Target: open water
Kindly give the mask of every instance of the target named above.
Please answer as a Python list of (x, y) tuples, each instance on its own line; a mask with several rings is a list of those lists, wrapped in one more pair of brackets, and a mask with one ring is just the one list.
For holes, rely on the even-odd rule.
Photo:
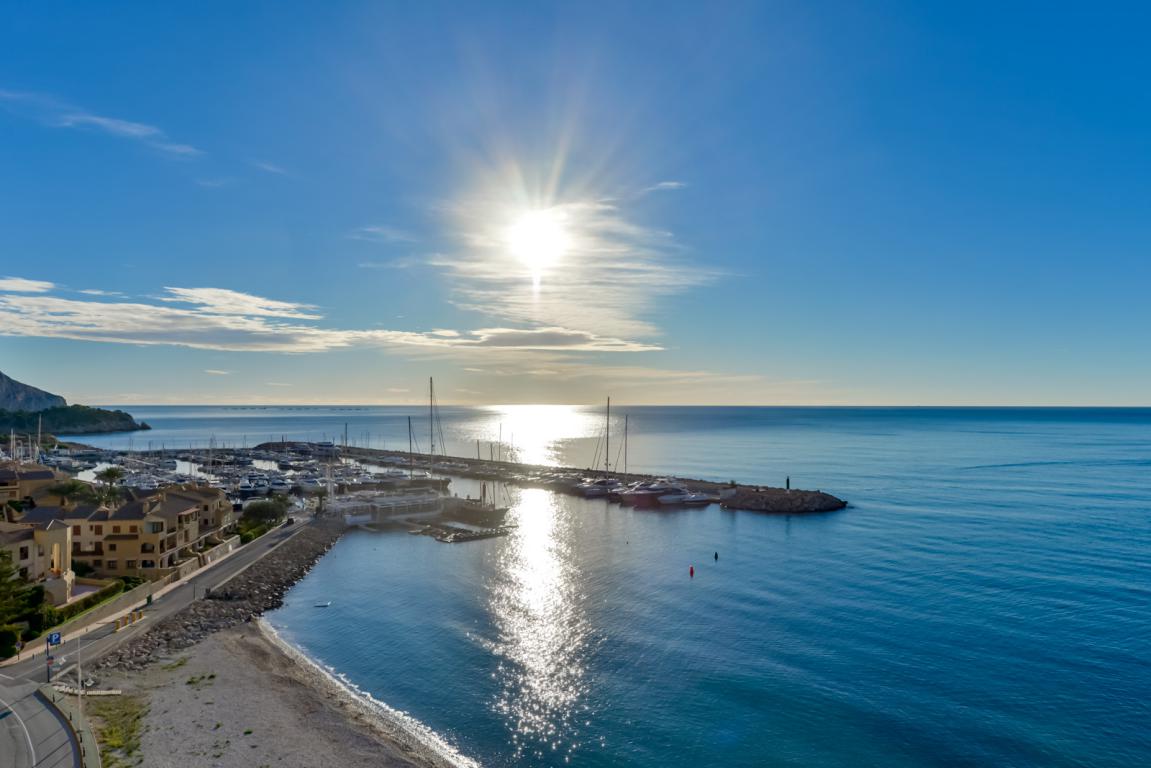
[[(828, 515), (791, 517), (707, 509), (652, 512), (532, 490), (508, 490), (512, 536), (453, 546), (406, 534), (349, 533), (288, 596), (286, 606), (268, 617), (287, 639), (367, 693), (427, 725), (469, 758), (493, 766), (1151, 766), (1151, 409), (658, 408), (613, 409), (611, 462), (622, 467), (622, 413), (628, 416), (628, 460), (633, 470), (777, 484), (826, 490), (850, 501), (849, 509)], [(133, 441), (255, 441), (276, 437), (342, 440), (345, 421), (350, 441), (406, 449), (408, 415), (427, 450), (427, 413), (403, 408), (264, 410), (128, 408), (157, 427)], [(442, 445), (460, 455), (495, 452), (546, 463), (602, 464), (603, 409), (524, 406), (515, 408), (444, 409)], [(473, 483), (453, 481), (456, 493), (475, 493)], [(122, 435), (86, 441), (127, 443)]]

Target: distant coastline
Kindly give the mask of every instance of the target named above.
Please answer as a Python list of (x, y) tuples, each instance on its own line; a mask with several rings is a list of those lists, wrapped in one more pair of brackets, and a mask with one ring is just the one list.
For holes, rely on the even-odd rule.
[(38, 411), (10, 411), (0, 410), (0, 433), (14, 431), (22, 434), (47, 433), (53, 435), (82, 435), (138, 431), (152, 429), (146, 422), (138, 421), (130, 414), (121, 410), (108, 410), (78, 405), (54, 407)]

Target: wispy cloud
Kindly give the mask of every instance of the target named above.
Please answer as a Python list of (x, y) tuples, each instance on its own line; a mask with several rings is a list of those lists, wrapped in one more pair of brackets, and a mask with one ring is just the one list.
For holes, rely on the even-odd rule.
[(540, 272), (538, 290), (533, 290), (535, 271), (510, 253), (505, 234), (525, 209), (499, 201), (471, 201), (453, 206), (462, 245), (457, 253), (436, 258), (430, 263), (447, 271), (455, 280), (455, 301), (463, 308), (519, 324), (583, 329), (591, 333), (627, 337), (655, 336), (660, 329), (647, 318), (675, 294), (713, 279), (717, 272), (691, 263), (670, 233), (638, 223), (616, 200), (588, 199), (557, 204), (548, 209), (554, 219), (563, 222), (570, 244), (555, 264)]
[(648, 193), (658, 191), (669, 191), (683, 189), (689, 185), (685, 182), (671, 180), (659, 182), (643, 189), (641, 193)]
[(360, 227), (347, 234), (348, 239), (358, 240), (381, 243), (417, 243), (419, 239), (415, 234), (393, 226), (378, 225)]
[(402, 257), (394, 259), (367, 261), (358, 262), (357, 267), (367, 269), (408, 269), (428, 264), (428, 259), (424, 259), (416, 257)]
[(204, 369), (204, 373), (212, 375), (221, 376), (226, 376), (231, 374), (231, 371), (216, 369)]
[(281, 387), (291, 387), (292, 384), (284, 382), (278, 382), (270, 381), (265, 383), (266, 386)]
[(205, 154), (202, 150), (189, 144), (172, 141), (163, 129), (153, 125), (99, 114), (64, 102), (45, 94), (0, 89), (0, 101), (11, 111), (38, 121), (51, 127), (93, 131), (107, 135), (134, 141), (169, 156), (187, 158)]
[(120, 292), (114, 291), (109, 291), (98, 289), (82, 289), (77, 291), (77, 293), (94, 296), (119, 296), (124, 295)]
[(0, 291), (18, 292), (25, 293), (42, 293), (50, 291), (55, 288), (55, 284), (51, 282), (9, 276), (9, 277), (0, 278)]
[(165, 287), (170, 296), (160, 298), (160, 301), (198, 305), (201, 312), (222, 315), (257, 316), (317, 320), (323, 316), (311, 312), (317, 308), (313, 305), (273, 300), (227, 289), (213, 288), (187, 288)]
[(270, 162), (258, 160), (252, 160), (248, 163), (255, 168), (271, 174), (286, 176), (290, 174), (288, 170), (281, 166)]
[(428, 331), (326, 328), (316, 323), (324, 318), (313, 305), (275, 300), (226, 289), (168, 287), (165, 294), (150, 301), (71, 299), (39, 292), (0, 291), (0, 335), (56, 338), (142, 345), (163, 345), (229, 351), (304, 353), (351, 347), (394, 347), (417, 351), (445, 353), (469, 350), (494, 354), (530, 350), (573, 352), (637, 352), (654, 350), (659, 347), (601, 334), (555, 326), (529, 328), (491, 327), (469, 330), (435, 329)]

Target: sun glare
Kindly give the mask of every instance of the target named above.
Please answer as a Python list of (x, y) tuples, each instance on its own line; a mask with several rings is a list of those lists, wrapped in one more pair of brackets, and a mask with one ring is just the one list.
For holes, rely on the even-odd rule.
[(522, 213), (506, 231), (505, 241), (511, 254), (521, 261), (530, 271), (537, 288), (543, 272), (554, 265), (564, 256), (570, 245), (570, 236), (566, 227), (565, 216), (554, 209), (538, 209)]

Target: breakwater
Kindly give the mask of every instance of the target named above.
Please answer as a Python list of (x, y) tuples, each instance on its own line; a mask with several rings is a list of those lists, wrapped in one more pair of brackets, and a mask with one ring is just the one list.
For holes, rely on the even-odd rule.
[[(368, 463), (395, 463), (400, 459), (414, 466), (472, 479), (502, 482), (525, 487), (535, 487), (578, 495), (580, 491), (574, 479), (593, 474), (598, 478), (614, 479), (622, 484), (654, 480), (658, 476), (649, 474), (594, 471), (587, 469), (533, 465), (487, 459), (468, 459), (353, 447), (345, 449), (344, 457)], [(717, 497), (724, 508), (780, 514), (797, 514), (827, 512), (847, 508), (847, 501), (825, 492), (697, 479), (676, 478), (677, 483), (690, 491), (711, 494)], [(256, 448), (274, 450), (284, 448), (283, 444), (267, 443)]]
[[(265, 612), (282, 606), (284, 596), (293, 585), (307, 574), (319, 559), (333, 546), (344, 530), (343, 525), (335, 521), (322, 521), (304, 528), (282, 544), (211, 592), (207, 598), (195, 601), (171, 616), (162, 620), (141, 635), (107, 655), (96, 664), (98, 668), (141, 669), (158, 660), (190, 647), (208, 635), (252, 620)], [(247, 546), (260, 546), (262, 540), (258, 539)]]

